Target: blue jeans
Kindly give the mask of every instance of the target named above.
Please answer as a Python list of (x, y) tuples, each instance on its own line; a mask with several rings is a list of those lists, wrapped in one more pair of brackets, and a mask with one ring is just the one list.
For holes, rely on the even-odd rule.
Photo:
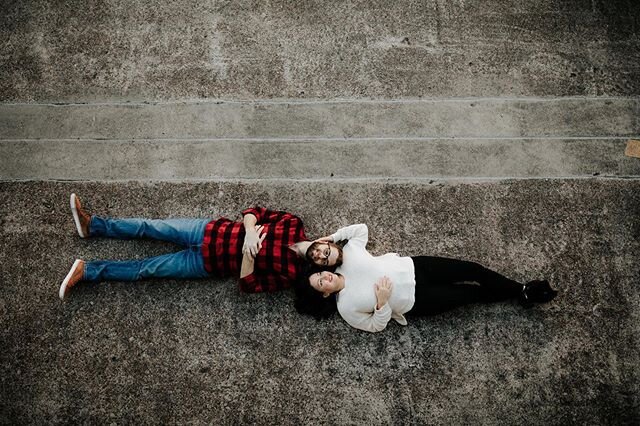
[(211, 221), (207, 219), (177, 219), (155, 220), (137, 218), (115, 219), (92, 216), (90, 224), (90, 237), (105, 237), (122, 239), (149, 238), (170, 242), (186, 247), (182, 251), (140, 260), (113, 261), (109, 260), (91, 261), (85, 263), (84, 281), (135, 281), (146, 278), (175, 278), (179, 279), (202, 278), (210, 276), (205, 270), (202, 249), (205, 227)]

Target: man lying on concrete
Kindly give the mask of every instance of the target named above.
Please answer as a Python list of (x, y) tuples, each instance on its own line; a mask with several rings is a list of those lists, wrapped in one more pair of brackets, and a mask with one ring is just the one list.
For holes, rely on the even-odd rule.
[(81, 238), (104, 237), (123, 239), (148, 238), (171, 242), (185, 247), (182, 251), (144, 259), (119, 261), (109, 260), (87, 261), (76, 259), (71, 269), (60, 286), (59, 295), (63, 300), (76, 284), (83, 281), (135, 281), (147, 278), (193, 279), (198, 278), (239, 276), (239, 285), (243, 292), (271, 292), (286, 288), (293, 284), (304, 267), (305, 260), (323, 266), (336, 266), (341, 263), (342, 251), (336, 244), (313, 243), (307, 239), (301, 219), (290, 213), (258, 207), (243, 210), (243, 222), (235, 222), (223, 217), (216, 220), (202, 219), (152, 219), (134, 218), (118, 219), (95, 216), (84, 211), (76, 194), (71, 194), (70, 205), (77, 232)]

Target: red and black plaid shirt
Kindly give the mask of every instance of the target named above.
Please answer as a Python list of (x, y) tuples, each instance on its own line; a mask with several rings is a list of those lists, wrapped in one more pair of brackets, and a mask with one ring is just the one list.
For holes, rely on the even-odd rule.
[[(287, 247), (301, 241), (307, 241), (304, 231), (302, 220), (293, 214), (281, 211), (274, 211), (259, 207), (243, 210), (242, 215), (253, 214), (257, 219), (257, 224), (264, 225), (263, 232), (267, 234), (256, 257), (253, 272), (239, 281), (241, 290), (247, 292), (271, 292), (290, 287), (294, 283), (304, 261), (292, 250)], [(239, 274), (243, 257), (242, 250), (245, 234), (243, 222), (234, 222), (224, 217), (207, 224), (202, 248), (206, 271), (214, 276), (225, 277)]]

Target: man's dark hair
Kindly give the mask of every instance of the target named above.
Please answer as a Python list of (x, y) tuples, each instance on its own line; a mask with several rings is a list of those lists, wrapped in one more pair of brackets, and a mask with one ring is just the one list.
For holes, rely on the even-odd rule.
[(330, 317), (337, 309), (335, 294), (324, 297), (322, 293), (316, 290), (310, 285), (309, 280), (310, 276), (321, 271), (326, 270), (313, 265), (307, 265), (305, 269), (299, 275), (294, 287), (295, 295), (295, 299), (294, 306), (298, 313), (312, 316), (318, 320)]
[[(338, 249), (338, 256), (336, 260), (336, 264), (330, 267), (324, 267), (323, 271), (324, 270), (328, 270), (332, 272), (338, 267), (342, 265), (343, 260), (342, 245), (331, 242), (328, 244), (332, 245)], [(310, 255), (311, 251), (320, 245), (328, 243), (314, 241), (311, 245), (310, 245), (305, 253), (305, 259), (311, 264), (315, 265)]]

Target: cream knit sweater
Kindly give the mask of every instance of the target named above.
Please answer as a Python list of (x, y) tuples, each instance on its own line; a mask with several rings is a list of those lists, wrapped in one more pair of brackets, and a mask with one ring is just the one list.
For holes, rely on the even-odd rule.
[[(337, 307), (340, 314), (351, 326), (365, 331), (374, 332), (383, 330), (391, 318), (403, 325), (408, 324), (403, 314), (412, 309), (415, 299), (415, 273), (413, 261), (410, 257), (401, 257), (395, 253), (389, 253), (382, 256), (374, 257), (366, 249), (368, 238), (368, 227), (362, 223), (341, 228), (332, 235), (334, 241), (348, 240), (343, 250), (343, 264), (335, 271), (345, 276), (345, 287), (336, 295)], [(390, 278), (393, 285), (390, 297), (387, 303), (378, 310), (375, 309), (377, 303), (374, 286), (377, 281), (385, 275)]]

